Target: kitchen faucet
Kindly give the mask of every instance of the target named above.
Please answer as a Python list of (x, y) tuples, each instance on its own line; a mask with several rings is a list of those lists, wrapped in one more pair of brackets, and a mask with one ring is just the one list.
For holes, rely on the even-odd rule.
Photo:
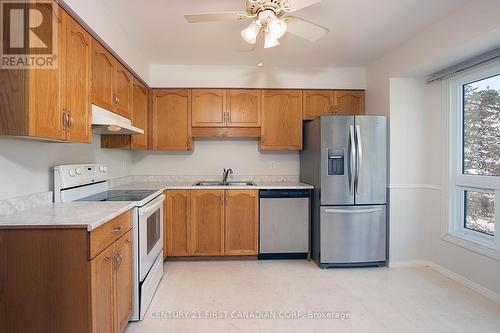
[(223, 182), (222, 180), (223, 185), (227, 185), (229, 184), (228, 181), (229, 176), (233, 174), (233, 170), (231, 169), (227, 169), (227, 171), (224, 167), (223, 174)]

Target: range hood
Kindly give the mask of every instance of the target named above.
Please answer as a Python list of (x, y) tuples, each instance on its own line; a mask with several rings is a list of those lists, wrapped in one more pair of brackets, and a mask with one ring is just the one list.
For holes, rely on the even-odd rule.
[(126, 118), (114, 113), (104, 109), (98, 106), (93, 104), (92, 107), (92, 129), (93, 133), (100, 134), (122, 135), (137, 134), (144, 134), (144, 130), (133, 126), (130, 120)]

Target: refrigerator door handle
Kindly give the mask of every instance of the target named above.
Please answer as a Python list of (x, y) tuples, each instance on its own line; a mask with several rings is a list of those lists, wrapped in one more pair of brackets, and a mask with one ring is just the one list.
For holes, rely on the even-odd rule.
[(354, 125), (350, 125), (349, 132), (350, 151), (349, 166), (348, 178), (349, 184), (349, 191), (352, 196), (354, 193), (354, 187), (355, 177), (354, 175), (355, 171), (354, 169), (356, 157), (356, 149), (355, 136)]
[(360, 209), (349, 209), (351, 210), (345, 209), (325, 209), (325, 212), (327, 213), (331, 213), (350, 214), (369, 213), (379, 212), (383, 210), (383, 209), (381, 206), (380, 208)]
[(361, 166), (362, 168), (363, 153), (361, 135), (360, 125), (356, 125), (356, 149), (357, 155), (356, 170), (354, 183), (355, 185), (354, 187), (357, 194), (358, 191), (360, 174)]

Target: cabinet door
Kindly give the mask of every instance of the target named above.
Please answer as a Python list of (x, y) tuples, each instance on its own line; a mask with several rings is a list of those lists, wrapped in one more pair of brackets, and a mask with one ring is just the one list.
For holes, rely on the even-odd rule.
[(194, 256), (213, 256), (222, 255), (224, 251), (224, 190), (191, 190), (191, 240), (192, 252)]
[(115, 67), (114, 90), (116, 100), (115, 107), (115, 112), (120, 115), (130, 120), (131, 116), (133, 89), (133, 77), (129, 71), (121, 64), (117, 61), (115, 61)]
[(333, 92), (329, 90), (303, 90), (303, 120), (312, 120), (320, 116), (325, 115), (334, 115), (334, 110), (332, 105), (333, 103)]
[(153, 91), (153, 150), (174, 150), (186, 151), (192, 149), (191, 126), (191, 92), (187, 89), (182, 90), (168, 89), (159, 89)]
[(225, 126), (226, 104), (226, 90), (222, 89), (192, 89), (192, 127), (221, 127)]
[(115, 73), (115, 59), (100, 43), (93, 39), (92, 75), (92, 103), (110, 111), (114, 111), (113, 96), (113, 84)]
[(263, 90), (263, 96), (261, 137), (260, 150), (302, 150), (302, 91), (298, 90)]
[[(30, 136), (49, 139), (61, 140), (65, 139), (65, 130), (63, 122), (63, 112), (61, 102), (60, 87), (62, 83), (62, 61), (59, 61), (57, 68), (53, 69), (43, 69), (31, 68), (27, 70), (29, 79), (28, 90), (29, 119), (28, 132)], [(59, 39), (59, 60), (64, 52), (64, 37), (62, 21), (58, 21)], [(59, 14), (51, 16), (53, 20), (57, 20), (62, 10), (58, 8)], [(0, 112), (4, 113), (3, 108)], [(52, 25), (43, 25), (47, 27)]]
[(116, 284), (115, 291), (116, 303), (115, 301), (116, 324), (117, 332), (122, 332), (127, 324), (133, 312), (133, 268), (132, 235), (132, 231), (130, 230), (115, 242), (115, 250), (116, 262), (115, 267), (116, 273)]
[(191, 255), (190, 232), (190, 190), (168, 190), (166, 198), (166, 210), (165, 208), (166, 222), (165, 233), (166, 237), (164, 245), (166, 256), (187, 256)]
[(259, 196), (257, 190), (225, 190), (225, 238), (224, 247), (226, 255), (258, 255), (258, 230), (259, 208)]
[(230, 89), (227, 94), (228, 98), (227, 107), (227, 127), (260, 127), (261, 109), (261, 90), (246, 90)]
[(134, 79), (133, 90), (133, 96), (132, 119), (132, 124), (136, 127), (140, 128), (144, 130), (144, 134), (141, 135), (137, 134), (132, 136), (132, 149), (139, 149), (148, 150), (148, 89), (141, 84), (137, 79)]
[(365, 91), (334, 91), (334, 105), (335, 115), (342, 115), (340, 116), (349, 115), (361, 115), (365, 114)]
[(116, 332), (115, 323), (114, 308), (115, 296), (114, 252), (114, 246), (112, 245), (98, 255), (90, 262), (91, 270), (92, 319), (92, 332)]
[(64, 12), (62, 16), (65, 36), (65, 53), (63, 63), (64, 83), (62, 87), (62, 95), (64, 110), (69, 113), (70, 121), (70, 125), (67, 131), (67, 140), (75, 142), (91, 143), (91, 104), (90, 100), (91, 82), (92, 39), (89, 33), (84, 29), (72, 18)]

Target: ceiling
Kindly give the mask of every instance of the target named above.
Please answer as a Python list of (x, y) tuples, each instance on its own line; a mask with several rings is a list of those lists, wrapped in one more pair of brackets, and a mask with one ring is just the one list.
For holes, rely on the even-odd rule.
[(146, 1), (130, 0), (98, 0), (107, 9), (110, 22), (118, 25), (137, 47), (141, 47), (143, 52), (149, 59), (148, 64), (189, 65), (254, 65), (263, 61), (265, 65), (330, 67), (339, 66), (366, 66), (389, 50), (397, 46), (446, 14), (463, 5), (467, 0), (324, 0), (320, 3), (299, 11), (293, 14), (329, 28), (331, 32), (318, 42), (312, 43), (289, 34), (280, 39), (281, 45), (272, 49), (263, 49), (261, 45), (255, 52), (239, 52), (240, 31), (248, 25), (249, 21), (217, 22), (188, 24), (182, 14), (221, 11), (237, 11), (245, 9), (245, 0), (150, 0)]

